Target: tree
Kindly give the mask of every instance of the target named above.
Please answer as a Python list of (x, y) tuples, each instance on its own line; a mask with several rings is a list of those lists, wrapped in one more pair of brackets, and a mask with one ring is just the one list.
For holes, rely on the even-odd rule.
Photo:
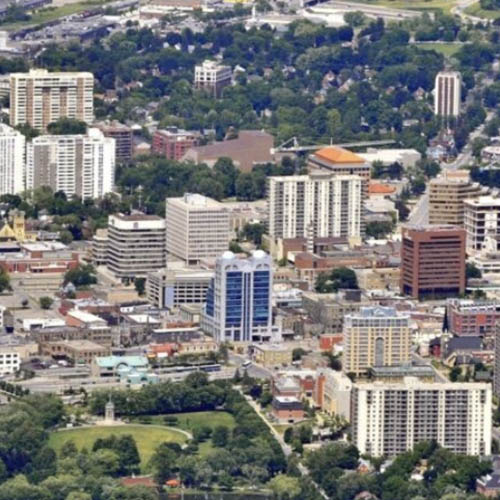
[(50, 309), (53, 303), (54, 302), (52, 298), (47, 296), (43, 296), (39, 298), (40, 307), (45, 310), (46, 310)]
[(76, 268), (67, 271), (64, 277), (64, 284), (72, 283), (76, 288), (84, 288), (90, 285), (97, 283), (97, 280), (95, 268), (89, 264), (85, 265), (80, 263)]
[(177, 455), (167, 444), (169, 443), (162, 443), (157, 447), (150, 460), (149, 464), (153, 471), (155, 479), (159, 485), (163, 485), (167, 480), (171, 478), (176, 461)]
[(145, 278), (135, 278), (134, 280), (134, 284), (136, 291), (137, 292), (139, 296), (143, 296), (145, 292)]
[(292, 360), (295, 361), (299, 361), (304, 355), (308, 353), (309, 352), (304, 349), (299, 347), (300, 348), (297, 348), (293, 349), (292, 354)]
[(345, 267), (334, 268), (330, 273), (320, 273), (317, 278), (315, 288), (318, 293), (329, 293), (336, 292), (340, 289), (357, 289), (358, 287), (357, 278), (355, 273), (352, 269)]
[(4, 269), (0, 267), (0, 293), (10, 289), (10, 279), (9, 275)]
[(376, 239), (384, 238), (394, 230), (394, 223), (387, 221), (372, 221), (366, 224), (366, 235), (372, 237)]
[(360, 11), (354, 11), (352, 12), (348, 12), (344, 14), (344, 21), (350, 26), (354, 28), (354, 27), (358, 27), (362, 26), (365, 22), (366, 20), (366, 16)]
[(63, 117), (58, 120), (58, 121), (50, 123), (47, 127), (48, 132), (53, 135), (75, 135), (86, 134), (87, 130), (87, 124), (84, 122), (75, 119)]
[(482, 278), (482, 274), (480, 270), (474, 263), (469, 262), (467, 263), (466, 264), (466, 280), (473, 279), (478, 279)]
[(211, 438), (213, 446), (223, 448), (227, 445), (229, 437), (229, 430), (226, 426), (222, 425), (217, 425), (213, 430), (212, 436)]
[(449, 373), (449, 377), (452, 382), (457, 382), (462, 372), (461, 368), (458, 366), (456, 366), (452, 368)]
[(273, 491), (274, 497), (279, 500), (292, 500), (298, 498), (301, 492), (300, 482), (298, 478), (293, 477), (283, 474), (279, 474), (270, 480), (268, 483), (269, 488)]

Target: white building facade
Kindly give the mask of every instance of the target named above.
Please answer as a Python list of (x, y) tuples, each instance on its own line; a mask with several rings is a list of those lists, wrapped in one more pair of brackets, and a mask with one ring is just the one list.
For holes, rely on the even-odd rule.
[(289, 176), (278, 176), (270, 177), (268, 181), (269, 235), (275, 238), (287, 238), (308, 237), (311, 228), (315, 237), (360, 237), (362, 228), (362, 178), (354, 175), (337, 175), (326, 172), (316, 172), (309, 175)]
[(0, 195), (9, 194), (17, 194), (25, 191), (25, 137), (18, 131), (4, 124), (0, 124)]
[(52, 135), (35, 137), (28, 145), (27, 152), (26, 185), (29, 190), (42, 186), (50, 186), (54, 192), (63, 191), (68, 197), (77, 195), (83, 199), (99, 198), (114, 190), (115, 170), (115, 139), (107, 137), (98, 129), (89, 129), (87, 135)]
[(464, 224), (466, 232), (466, 249), (473, 253), (482, 250), (486, 242), (487, 237), (496, 238), (500, 233), (500, 197), (489, 196), (482, 196), (472, 199), (464, 200)]
[(455, 453), (471, 455), (491, 455), (492, 423), (492, 396), (491, 385), (486, 383), (451, 383), (425, 382), (413, 377), (406, 377), (402, 382), (388, 383), (379, 382), (354, 384), (351, 402), (351, 419), (352, 441), (361, 454), (366, 454), (376, 457), (392, 457), (413, 449), (418, 442), (435, 440), (439, 444)]
[(442, 71), (437, 74), (435, 79), (434, 100), (434, 111), (435, 115), (445, 117), (456, 117), (460, 114), (461, 98), (461, 84), (462, 82), (460, 73), (455, 71)]
[(272, 308), (272, 289), (273, 273), (271, 257), (261, 250), (256, 250), (250, 258), (240, 259), (231, 252), (227, 251), (216, 262), (215, 274), (207, 293), (207, 300), (201, 326), (205, 331), (213, 336), (217, 343), (229, 341), (236, 342), (247, 342), (267, 340), (278, 340), (279, 334), (279, 328), (273, 327)]
[(167, 253), (175, 256), (190, 264), (196, 264), (202, 259), (219, 257), (227, 249), (230, 241), (230, 213), (222, 203), (199, 194), (187, 194), (178, 198), (166, 198), (166, 229)]

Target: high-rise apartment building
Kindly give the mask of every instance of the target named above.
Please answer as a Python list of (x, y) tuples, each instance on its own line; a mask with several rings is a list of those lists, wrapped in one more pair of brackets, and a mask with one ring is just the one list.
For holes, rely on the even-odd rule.
[(131, 128), (117, 121), (112, 121), (110, 122), (101, 122), (94, 125), (103, 133), (105, 137), (109, 137), (115, 139), (115, 154), (116, 162), (126, 162), (131, 160), (133, 147), (133, 133)]
[(315, 237), (360, 237), (361, 233), (362, 205), (362, 179), (355, 175), (337, 175), (323, 171), (317, 171), (308, 175), (286, 176), (276, 176), (268, 178), (269, 235), (275, 238), (288, 238), (307, 237), (311, 234)]
[(219, 256), (228, 249), (230, 238), (230, 214), (223, 204), (217, 201), (199, 194), (186, 194), (182, 197), (176, 198), (167, 198), (166, 203), (167, 252), (185, 261), (189, 264), (195, 264), (206, 258), (214, 258)]
[(467, 177), (445, 176), (432, 179), (429, 185), (429, 224), (448, 224), (458, 226), (464, 226), (464, 200), (479, 197), (484, 191), (480, 184), (471, 182)]
[(9, 194), (18, 194), (25, 190), (25, 183), (24, 179), (25, 173), (25, 137), (18, 131), (4, 124), (0, 124), (0, 195)]
[(342, 363), (344, 373), (353, 373), (357, 375), (367, 374), (370, 368), (378, 366), (389, 366), (407, 362), (410, 358), (411, 334), (408, 315), (399, 313), (392, 307), (362, 307), (358, 313), (353, 313), (345, 316), (343, 328), (344, 348)]
[(455, 453), (484, 456), (491, 454), (492, 424), (492, 394), (490, 384), (482, 383), (425, 382), (413, 377), (407, 377), (401, 382), (388, 383), (380, 382), (354, 384), (351, 397), (351, 419), (352, 441), (360, 453), (376, 457), (392, 457), (412, 450), (418, 442), (434, 440), (443, 447)]
[(166, 264), (165, 245), (165, 220), (155, 215), (147, 215), (140, 213), (130, 215), (118, 214), (110, 216), (108, 220), (108, 239), (107, 266), (117, 277), (124, 281), (130, 281), (136, 278), (146, 278), (148, 273), (164, 268)]
[(93, 91), (94, 79), (92, 74), (87, 72), (49, 72), (44, 69), (35, 69), (25, 73), (11, 73), (10, 78), (10, 124), (14, 126), (27, 124), (39, 130), (45, 130), (49, 124), (65, 117), (79, 120), (91, 124), (94, 118), (93, 111)]
[(467, 236), (467, 250), (473, 253), (482, 249), (486, 236), (491, 236), (496, 237), (500, 235), (500, 197), (496, 197), (488, 195), (464, 201), (464, 219)]
[(498, 397), (500, 397), (500, 322), (497, 322), (495, 327), (494, 346), (494, 353), (493, 390), (494, 394)]
[(461, 96), (461, 76), (459, 72), (453, 71), (442, 71), (437, 74), (435, 79), (434, 100), (434, 111), (435, 115), (445, 117), (456, 117), (460, 114)]
[(99, 129), (89, 129), (87, 135), (56, 135), (38, 136), (28, 143), (26, 167), (26, 189), (34, 189), (41, 186), (50, 186), (54, 192), (63, 191), (68, 197), (76, 195), (84, 199), (99, 198), (114, 190), (115, 168), (115, 139), (105, 137)]
[(154, 133), (152, 141), (152, 151), (168, 159), (175, 160), (180, 160), (189, 148), (197, 145), (200, 138), (199, 132), (182, 130), (175, 127), (169, 127), (163, 130), (158, 130)]
[(362, 190), (363, 200), (368, 198), (369, 185), (371, 176), (371, 164), (361, 157), (352, 152), (336, 146), (330, 146), (319, 150), (308, 157), (307, 164), (309, 171), (313, 171), (318, 169), (322, 170), (326, 170), (336, 175), (355, 175), (361, 177), (362, 181)]
[(463, 294), (465, 290), (465, 230), (454, 226), (408, 226), (403, 228), (402, 233), (401, 260), (400, 289), (403, 295), (408, 295), (416, 299), (423, 298), (437, 298)]
[(214, 97), (221, 97), (223, 88), (231, 84), (232, 78), (232, 72), (231, 67), (217, 63), (218, 62), (206, 60), (201, 64), (195, 66), (194, 84), (196, 89), (201, 89), (209, 91)]
[(216, 261), (215, 275), (208, 290), (205, 309), (202, 320), (202, 328), (208, 333), (219, 343), (227, 341), (238, 342), (249, 342), (263, 340), (271, 340), (279, 331), (272, 326), (272, 284), (273, 274), (271, 257), (261, 250), (256, 250), (250, 258), (240, 259), (228, 250)]

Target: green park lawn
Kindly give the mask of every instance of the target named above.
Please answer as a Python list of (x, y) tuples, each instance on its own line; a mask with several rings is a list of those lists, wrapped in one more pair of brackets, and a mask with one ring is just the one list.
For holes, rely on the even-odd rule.
[(355, 2), (370, 4), (370, 5), (387, 7), (398, 9), (403, 9), (429, 11), (440, 9), (445, 13), (449, 14), (451, 9), (455, 6), (456, 2), (455, 0), (354, 0)]
[[(203, 411), (199, 412), (189, 412), (177, 414), (169, 414), (168, 417), (176, 417), (177, 423), (171, 425), (191, 433), (197, 428), (207, 426), (213, 429), (218, 426), (225, 426), (232, 430), (235, 426), (235, 422), (234, 418), (230, 413), (223, 411)], [(210, 439), (199, 444), (199, 454), (204, 457), (213, 450)], [(166, 415), (156, 415), (151, 417), (151, 423), (158, 425), (166, 425), (164, 419)]]
[(97, 439), (107, 437), (113, 434), (117, 436), (128, 435), (132, 435), (136, 442), (141, 459), (141, 468), (147, 464), (155, 449), (159, 444), (166, 441), (182, 444), (187, 440), (185, 435), (172, 429), (164, 427), (151, 425), (121, 425), (117, 426), (108, 426), (86, 427), (55, 432), (51, 433), (49, 440), (49, 445), (57, 452), (59, 452), (64, 443), (72, 439), (79, 450), (85, 447), (90, 450)]
[(487, 19), (496, 19), (500, 17), (500, 10), (488, 10), (482, 9), (479, 2), (472, 5), (465, 9), (465, 13), (474, 16)]
[(443, 54), (446, 57), (451, 57), (460, 50), (462, 46), (461, 44), (443, 43), (416, 43), (416, 46), (421, 49), (430, 50), (434, 50), (439, 53)]

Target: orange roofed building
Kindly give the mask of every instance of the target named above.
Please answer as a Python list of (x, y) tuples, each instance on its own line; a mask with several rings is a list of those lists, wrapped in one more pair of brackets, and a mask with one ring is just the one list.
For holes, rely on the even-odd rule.
[(335, 146), (331, 146), (320, 149), (308, 157), (308, 167), (310, 171), (319, 169), (323, 170), (327, 170), (339, 175), (358, 175), (363, 179), (362, 190), (364, 199), (367, 199), (371, 173), (371, 165), (363, 158), (348, 150)]

